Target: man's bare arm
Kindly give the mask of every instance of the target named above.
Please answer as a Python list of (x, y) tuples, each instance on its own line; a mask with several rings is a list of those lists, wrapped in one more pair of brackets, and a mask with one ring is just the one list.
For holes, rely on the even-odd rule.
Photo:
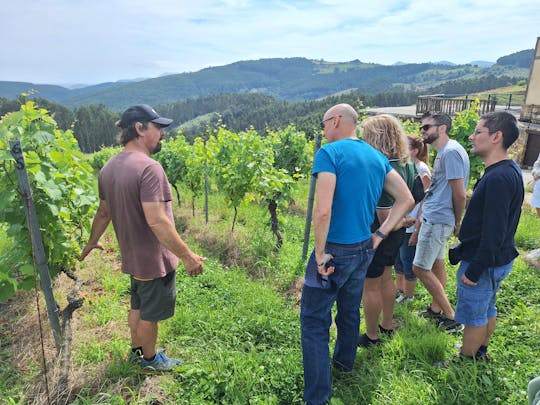
[(143, 202), (142, 206), (147, 223), (160, 243), (182, 260), (187, 273), (193, 275), (202, 273), (202, 264), (205, 258), (198, 255), (191, 251), (187, 245), (180, 236), (173, 224), (167, 215), (166, 210), (166, 203), (162, 202)]
[(325, 248), (331, 217), (332, 205), (336, 182), (336, 178), (335, 174), (327, 172), (318, 173), (317, 181), (317, 185), (315, 197), (315, 206), (313, 219), (315, 244), (315, 256), (318, 264), (322, 262), (325, 252)]
[(454, 235), (457, 236), (459, 235), (459, 231), (461, 224), (461, 220), (465, 209), (466, 201), (466, 194), (464, 184), (464, 179), (453, 179), (448, 181), (452, 191), (453, 212), (454, 210), (455, 222)]
[(103, 246), (99, 242), (100, 237), (102, 236), (111, 220), (109, 208), (107, 202), (104, 200), (100, 200), (99, 206), (92, 223), (91, 232), (89, 239), (86, 245), (83, 249), (80, 256), (79, 260), (83, 260), (90, 252), (92, 250), (96, 248), (102, 250), (103, 250)]

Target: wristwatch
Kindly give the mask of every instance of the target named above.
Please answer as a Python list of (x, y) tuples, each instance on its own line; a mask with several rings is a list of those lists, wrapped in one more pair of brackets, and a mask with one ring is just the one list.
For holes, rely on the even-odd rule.
[(387, 235), (380, 231), (380, 229), (377, 229), (374, 233), (382, 239), (386, 239), (388, 235)]

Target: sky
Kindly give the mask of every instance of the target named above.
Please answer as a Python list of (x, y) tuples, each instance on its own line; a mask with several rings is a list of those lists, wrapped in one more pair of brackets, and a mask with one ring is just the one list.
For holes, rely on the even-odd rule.
[(156, 77), (172, 73), (194, 72), (207, 67), (224, 65), (238, 61), (268, 58), (302, 57), (337, 62), (355, 60), (390, 65), (396, 62), (417, 63), (443, 60), (461, 64), (479, 60), (495, 62), (498, 57), (522, 50), (534, 48), (540, 33), (540, 0), (379, 0), (311, 0), (52, 0), (0, 0), (0, 37), (5, 42), (0, 57), (0, 81), (22, 81), (40, 84), (94, 84), (128, 79)]

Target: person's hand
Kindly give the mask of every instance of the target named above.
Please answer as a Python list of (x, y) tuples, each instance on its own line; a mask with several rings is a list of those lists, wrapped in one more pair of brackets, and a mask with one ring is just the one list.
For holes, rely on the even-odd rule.
[(94, 249), (104, 250), (104, 247), (99, 243), (91, 244), (89, 243), (82, 249), (81, 254), (79, 258), (80, 261), (83, 261), (88, 254)]
[(461, 280), (463, 284), (470, 286), (476, 286), (477, 284), (477, 283), (472, 281), (467, 278), (465, 274), (464, 273), (461, 277)]
[(324, 253), (323, 255), (316, 255), (315, 259), (316, 259), (318, 273), (324, 276), (328, 276), (332, 274), (335, 270), (335, 266), (327, 266), (327, 264), (333, 257), (334, 256), (328, 253)]
[(533, 176), (532, 176), (535, 181), (538, 181), (540, 178), (540, 174), (533, 174)]
[(408, 246), (416, 246), (418, 241), (418, 231), (417, 233), (416, 231), (412, 233), (408, 242)]
[(379, 236), (374, 233), (373, 232), (371, 236), (372, 240), (372, 246), (374, 250), (376, 250), (382, 241), (383, 239)]
[(183, 261), (184, 266), (187, 274), (194, 276), (201, 274), (203, 271), (203, 262), (207, 259), (204, 257), (200, 256), (196, 254), (191, 254), (189, 257), (184, 260)]
[(453, 234), (454, 234), (455, 237), (458, 237), (459, 235), (461, 224), (462, 223), (459, 223), (455, 225)]
[(407, 228), (410, 227), (415, 224), (416, 221), (415, 218), (411, 217), (405, 217), (403, 220), (403, 226)]

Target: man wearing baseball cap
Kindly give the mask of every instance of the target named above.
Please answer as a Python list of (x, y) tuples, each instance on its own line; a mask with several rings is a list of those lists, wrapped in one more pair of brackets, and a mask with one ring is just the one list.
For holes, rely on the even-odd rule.
[(138, 363), (144, 372), (168, 371), (181, 364), (181, 360), (170, 358), (161, 351), (155, 351), (158, 332), (158, 321), (173, 317), (176, 298), (175, 271), (181, 259), (187, 274), (196, 275), (202, 273), (202, 264), (205, 258), (192, 252), (176, 231), (171, 204), (172, 196), (167, 177), (161, 165), (149, 156), (160, 151), (165, 128), (172, 123), (171, 119), (162, 117), (149, 105), (135, 105), (127, 109), (116, 124), (123, 131), (118, 135), (119, 143), (124, 146), (123, 151), (112, 157), (101, 170), (98, 181), (100, 204), (92, 225), (89, 241), (82, 251), (80, 259), (84, 259), (93, 248), (104, 249), (98, 241), (112, 220), (122, 259), (122, 272), (131, 275), (131, 305), (128, 317), (132, 347), (129, 360)]

